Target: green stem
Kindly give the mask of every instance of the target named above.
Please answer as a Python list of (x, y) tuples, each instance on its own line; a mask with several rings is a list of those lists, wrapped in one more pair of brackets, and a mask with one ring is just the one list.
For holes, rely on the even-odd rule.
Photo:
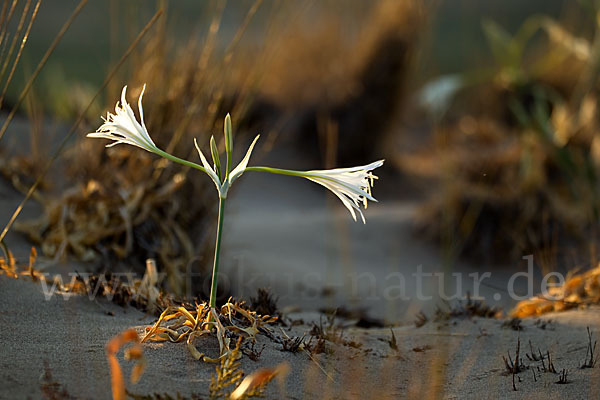
[(228, 179), (229, 175), (231, 171), (231, 153), (227, 153), (226, 158), (226, 165), (225, 178), (223, 179)]
[(340, 180), (332, 178), (321, 172), (302, 171), (281, 169), (277, 168), (268, 167), (260, 166), (256, 166), (252, 167), (247, 167), (244, 171), (249, 171), (266, 172), (276, 174), (308, 178), (317, 178), (323, 180), (340, 183)]
[(217, 287), (218, 279), (218, 275), (219, 261), (223, 223), (225, 204), (225, 199), (220, 198), (219, 203), (219, 208), (218, 221), (216, 242), (213, 268), (211, 288), (210, 297), (210, 302), (209, 304), (211, 308), (215, 308), (216, 306)]
[[(249, 171), (266, 172), (276, 174), (306, 178), (323, 182), (330, 182), (338, 186), (344, 187), (346, 189), (351, 192), (357, 192), (357, 189), (353, 186), (339, 179), (335, 179), (323, 173), (306, 171), (301, 171), (289, 170), (260, 166), (248, 167), (244, 170)], [(373, 201), (377, 201), (371, 197), (368, 193), (366, 194), (361, 191), (356, 194), (364, 196)]]
[[(210, 307), (215, 309), (216, 305), (217, 288), (218, 278), (218, 273), (220, 250), (223, 222), (225, 203), (225, 199), (220, 198), (219, 203), (218, 223), (215, 250), (213, 269), (210, 298)], [(156, 148), (155, 153), (174, 162), (199, 170), (206, 173), (206, 169), (198, 164), (177, 157)]]
[(177, 157), (163, 151), (157, 148), (154, 152), (158, 155), (159, 155), (169, 160), (189, 167), (194, 168), (206, 173), (206, 169), (203, 167), (197, 164)]
[(310, 176), (314, 175), (305, 171), (300, 171), (288, 170), (276, 168), (259, 166), (253, 167), (247, 167), (244, 171), (248, 171), (267, 172), (277, 174), (293, 176), (302, 177)]

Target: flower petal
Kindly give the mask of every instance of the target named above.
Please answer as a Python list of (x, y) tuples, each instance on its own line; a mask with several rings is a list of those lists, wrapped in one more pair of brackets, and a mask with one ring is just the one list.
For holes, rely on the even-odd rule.
[(138, 100), (138, 104), (142, 125), (137, 121), (132, 109), (126, 100), (126, 94), (127, 86), (124, 85), (121, 96), (121, 102), (115, 105), (115, 114), (108, 112), (106, 118), (103, 118), (104, 123), (98, 128), (96, 132), (86, 135), (91, 138), (101, 138), (116, 141), (106, 146), (109, 147), (122, 143), (136, 146), (148, 151), (157, 153), (158, 149), (152, 140), (146, 128), (143, 118), (142, 98), (145, 88), (145, 84)]
[(338, 168), (326, 170), (313, 170), (307, 172), (315, 172), (317, 173), (322, 172), (326, 172), (329, 174), (333, 174), (353, 172), (363, 171), (364, 172), (371, 171), (382, 166), (386, 160), (382, 159), (371, 163), (366, 165), (354, 167), (346, 168)]
[(356, 222), (356, 216), (355, 211), (358, 211), (364, 224), (365, 218), (359, 206), (362, 203), (366, 210), (367, 207), (367, 200), (377, 201), (371, 194), (371, 188), (373, 181), (376, 177), (370, 171), (383, 165), (384, 160), (380, 160), (363, 166), (348, 168), (343, 168), (328, 170), (318, 170), (308, 171), (304, 176), (308, 179), (325, 187), (336, 195), (350, 212)]
[(261, 135), (257, 135), (250, 146), (245, 156), (235, 169), (230, 172), (229, 179), (230, 186), (235, 180), (241, 176), (247, 167), (251, 154), (256, 143), (260, 136)]
[(355, 210), (359, 213), (364, 225), (366, 221), (361, 209), (355, 202), (350, 200), (350, 198), (346, 196), (338, 190), (329, 182), (325, 181), (321, 181), (309, 178), (308, 179), (323, 186), (328, 189), (340, 199), (345, 207), (349, 210), (354, 220), (357, 221)]
[(147, 129), (145, 125), (143, 110), (142, 101), (143, 96), (146, 88), (146, 84), (144, 84), (138, 100), (138, 108), (140, 115), (140, 119), (142, 126), (142, 130), (145, 134), (146, 138), (148, 139), (150, 143), (154, 144), (151, 138), (148, 133)]

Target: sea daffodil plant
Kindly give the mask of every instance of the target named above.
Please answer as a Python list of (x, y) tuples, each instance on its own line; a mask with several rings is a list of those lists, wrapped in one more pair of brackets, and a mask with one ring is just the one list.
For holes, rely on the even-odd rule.
[(115, 114), (108, 113), (103, 123), (96, 132), (86, 135), (92, 138), (100, 138), (114, 140), (105, 147), (111, 147), (120, 143), (136, 146), (174, 162), (194, 168), (207, 174), (214, 183), (219, 195), (219, 210), (210, 299), (209, 304), (211, 308), (216, 308), (217, 281), (225, 205), (229, 189), (233, 183), (246, 171), (259, 171), (305, 178), (321, 185), (328, 189), (338, 197), (356, 222), (358, 212), (362, 221), (366, 222), (360, 206), (367, 208), (367, 201), (377, 201), (370, 192), (375, 177), (371, 171), (383, 165), (384, 159), (363, 166), (325, 170), (296, 171), (260, 166), (248, 166), (251, 154), (259, 138), (259, 134), (255, 138), (240, 163), (232, 171), (233, 141), (232, 125), (229, 113), (225, 118), (224, 131), (226, 158), (225, 168), (223, 170), (215, 139), (211, 136), (210, 147), (213, 165), (208, 162), (195, 139), (194, 143), (200, 158), (201, 165), (174, 156), (158, 148), (148, 133), (144, 121), (142, 98), (146, 87), (144, 84), (138, 100), (140, 122), (138, 122), (132, 109), (126, 99), (126, 86), (122, 89), (121, 100), (115, 107)]

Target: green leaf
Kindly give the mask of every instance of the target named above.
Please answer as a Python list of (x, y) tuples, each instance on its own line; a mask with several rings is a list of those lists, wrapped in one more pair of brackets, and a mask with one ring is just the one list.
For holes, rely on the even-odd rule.
[(511, 35), (499, 25), (493, 21), (489, 20), (484, 20), (482, 23), (482, 27), (487, 40), (493, 55), (497, 63), (506, 66), (510, 64), (512, 40)]

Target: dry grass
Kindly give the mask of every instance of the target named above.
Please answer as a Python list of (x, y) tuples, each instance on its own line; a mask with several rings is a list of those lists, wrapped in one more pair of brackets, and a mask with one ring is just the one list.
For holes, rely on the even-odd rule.
[[(188, 349), (195, 359), (207, 362), (216, 362), (228, 356), (233, 350), (231, 345), (232, 339), (238, 344), (233, 348), (238, 348), (241, 343), (238, 339), (247, 338), (255, 342), (256, 335), (265, 329), (266, 325), (274, 322), (277, 318), (266, 315), (262, 316), (244, 306), (244, 302), (234, 302), (230, 299), (220, 310), (210, 309), (206, 303), (201, 303), (189, 309), (184, 306), (169, 306), (164, 310), (154, 326), (147, 328), (141, 343), (151, 341), (180, 343), (185, 340)], [(194, 339), (206, 335), (211, 335), (215, 333), (219, 343), (220, 351), (217, 357), (211, 357), (199, 352), (193, 344)]]
[[(463, 254), (480, 261), (499, 262), (518, 259), (525, 254), (546, 253), (557, 246), (580, 245), (587, 252), (597, 232), (599, 187), (597, 178), (600, 162), (598, 150), (597, 93), (593, 88), (595, 80), (595, 63), (585, 56), (594, 43), (569, 32), (558, 23), (546, 17), (532, 17), (515, 36), (499, 32), (503, 29), (489, 22), (485, 26), (495, 58), (493, 72), (481, 71), (464, 75), (465, 86), (453, 99), (446, 114), (434, 128), (433, 138), (427, 149), (416, 155), (402, 155), (398, 162), (401, 168), (423, 177), (434, 178), (440, 186), (422, 209), (418, 223), (419, 231), (442, 244), (451, 258)], [(529, 41), (530, 32), (541, 32), (547, 39), (532, 47)]]
[(157, 270), (155, 260), (147, 259), (145, 273), (141, 280), (130, 276), (128, 280), (120, 276), (108, 273), (104, 275), (84, 274), (78, 274), (66, 284), (60, 275), (53, 275), (39, 271), (35, 266), (37, 255), (36, 249), (32, 246), (28, 266), (18, 265), (12, 254), (7, 248), (3, 248), (5, 256), (0, 258), (0, 274), (16, 279), (28, 278), (35, 282), (43, 282), (46, 289), (48, 284), (52, 284), (56, 294), (62, 295), (67, 298), (72, 295), (82, 295), (94, 300), (98, 298), (104, 298), (123, 307), (132, 306), (149, 313), (156, 314), (167, 307), (176, 304), (173, 296), (159, 289), (160, 280)]
[[(264, 148), (268, 150), (283, 129), (288, 137), (299, 133), (312, 144), (326, 137), (326, 153), (352, 158), (355, 163), (367, 157), (365, 151), (385, 130), (389, 114), (394, 112), (402, 97), (402, 90), (418, 31), (413, 21), (423, 19), (423, 12), (416, 2), (382, 1), (368, 7), (357, 3), (340, 13), (340, 4), (281, 4), (257, 1), (250, 5), (232, 40), (223, 47), (218, 45), (225, 2), (216, 2), (208, 32), (200, 39), (193, 38), (183, 42), (173, 39), (166, 23), (154, 30), (129, 65), (123, 80), (128, 83), (131, 99), (138, 95), (143, 83), (149, 84), (145, 99), (146, 123), (156, 143), (162, 148), (183, 158), (194, 159), (192, 137), (204, 144), (210, 135), (222, 130), (222, 116), (227, 112), (233, 113), (237, 135), (255, 134), (257, 129), (267, 133)], [(39, 244), (45, 256), (61, 260), (70, 255), (86, 261), (94, 261), (106, 270), (112, 270), (118, 262), (141, 273), (146, 257), (156, 258), (160, 269), (168, 274), (168, 289), (178, 294), (198, 292), (199, 287), (188, 288), (182, 273), (197, 260), (201, 260), (200, 272), (204, 272), (213, 245), (212, 234), (215, 213), (214, 198), (204, 177), (124, 145), (108, 151), (101, 145), (82, 139), (64, 155), (65, 180), (38, 198), (44, 206), (44, 213), (39, 219), (18, 223), (18, 228)], [(38, 175), (27, 158), (19, 161), (7, 159), (2, 170), (17, 188), (25, 192), (29, 174)], [(245, 31), (262, 23), (264, 40), (260, 45), (243, 44)], [(310, 31), (300, 27), (315, 13), (321, 16)], [(268, 11), (267, 21), (254, 20), (258, 11)], [(108, 99), (115, 99), (117, 82), (109, 87)], [(219, 148), (225, 147), (216, 134)]]
[(116, 356), (120, 349), (130, 342), (133, 345), (125, 350), (125, 359), (131, 359), (137, 361), (132, 370), (130, 379), (133, 384), (137, 383), (143, 373), (145, 367), (145, 363), (143, 355), (143, 348), (139, 343), (140, 341), (137, 332), (132, 329), (125, 331), (111, 339), (106, 346), (106, 351), (111, 374), (111, 383), (113, 400), (126, 400), (126, 393), (125, 382), (119, 362)]
[(579, 273), (574, 270), (569, 273), (562, 285), (550, 284), (547, 292), (526, 300), (519, 302), (515, 307), (511, 313), (512, 316), (520, 318), (540, 315), (551, 312), (563, 311), (575, 308), (581, 308), (600, 304), (600, 266), (585, 272)]

